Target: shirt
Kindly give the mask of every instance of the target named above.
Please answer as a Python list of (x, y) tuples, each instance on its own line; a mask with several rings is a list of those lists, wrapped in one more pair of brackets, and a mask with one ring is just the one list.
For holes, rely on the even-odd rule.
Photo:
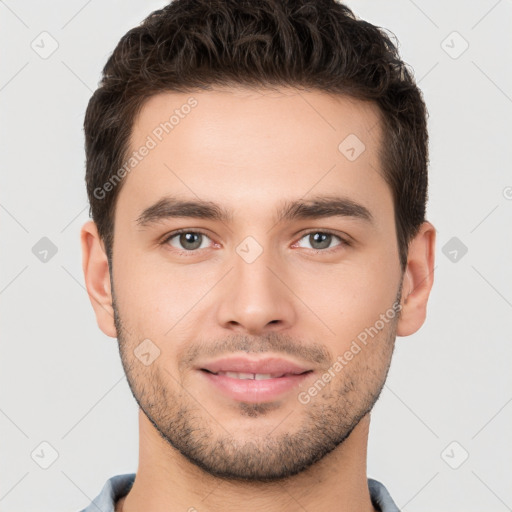
[[(136, 474), (132, 473), (113, 476), (107, 480), (99, 495), (93, 500), (89, 506), (79, 512), (115, 512), (115, 503), (122, 497), (126, 496), (132, 487)], [(388, 491), (384, 485), (375, 479), (368, 478), (368, 483), (370, 495), (373, 505), (382, 512), (401, 512), (392, 499)]]

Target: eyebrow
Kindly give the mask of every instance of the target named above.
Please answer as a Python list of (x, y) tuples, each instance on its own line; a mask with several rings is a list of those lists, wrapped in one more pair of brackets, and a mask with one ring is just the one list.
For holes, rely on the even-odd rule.
[[(369, 224), (373, 224), (374, 220), (373, 216), (369, 209), (349, 198), (337, 196), (316, 196), (307, 201), (298, 200), (294, 201), (285, 201), (277, 211), (275, 222), (279, 223), (287, 221), (334, 217), (346, 217), (364, 221)], [(185, 200), (170, 196), (166, 196), (142, 211), (135, 222), (142, 227), (170, 218), (193, 218), (219, 221), (228, 223), (232, 222), (233, 216), (231, 211), (216, 203), (204, 200)]]

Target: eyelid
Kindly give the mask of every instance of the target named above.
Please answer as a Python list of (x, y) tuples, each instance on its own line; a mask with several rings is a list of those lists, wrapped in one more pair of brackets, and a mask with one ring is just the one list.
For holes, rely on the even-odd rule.
[(167, 241), (171, 238), (179, 234), (186, 233), (199, 233), (204, 235), (210, 237), (205, 231), (200, 228), (181, 228), (168, 233), (163, 236), (162, 242), (166, 242)]

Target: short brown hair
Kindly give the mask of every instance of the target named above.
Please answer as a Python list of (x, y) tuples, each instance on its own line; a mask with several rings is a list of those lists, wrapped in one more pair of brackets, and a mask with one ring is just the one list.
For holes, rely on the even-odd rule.
[(399, 57), (398, 50), (384, 30), (356, 17), (348, 7), (334, 0), (174, 0), (165, 7), (152, 13), (139, 25), (123, 36), (104, 67), (101, 83), (89, 101), (84, 122), (86, 162), (86, 181), (91, 213), (110, 259), (112, 254), (114, 209), (123, 181), (99, 198), (97, 192), (123, 165), (127, 157), (134, 120), (148, 98), (160, 92), (169, 91), (183, 92), (220, 86), (278, 87), (289, 86), (342, 94), (361, 100), (371, 101), (378, 104), (384, 139), (380, 149), (383, 177), (391, 188), (394, 203), (396, 231), (402, 272), (407, 264), (408, 245), (425, 219), (428, 182), (428, 151), (427, 112), (422, 95), (405, 63)]

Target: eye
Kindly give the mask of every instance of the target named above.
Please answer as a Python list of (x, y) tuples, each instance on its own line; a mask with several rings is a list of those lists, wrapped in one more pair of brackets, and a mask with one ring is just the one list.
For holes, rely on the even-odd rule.
[[(179, 251), (193, 253), (200, 249), (208, 248), (210, 239), (204, 232), (183, 229), (170, 233), (161, 243), (164, 245), (169, 245)], [(315, 230), (305, 234), (294, 246), (299, 245), (301, 240), (306, 240), (309, 244), (309, 249), (318, 252), (329, 252), (343, 246), (351, 246), (350, 242), (335, 234), (328, 231)], [(337, 239), (339, 243), (333, 246), (332, 243)]]
[[(310, 248), (316, 251), (329, 252), (325, 249), (331, 249), (336, 250), (336, 247), (343, 246), (349, 246), (350, 244), (348, 241), (335, 234), (328, 231), (311, 231), (303, 236), (300, 240), (306, 239), (310, 245), (309, 249)], [(341, 242), (334, 246), (330, 246), (334, 239), (337, 239)], [(300, 242), (299, 240), (296, 245)]]
[(198, 231), (184, 230), (180, 230), (170, 234), (162, 243), (167, 244), (176, 249), (181, 251), (194, 252), (195, 250), (208, 247), (208, 243), (204, 244), (205, 240), (210, 240), (207, 235)]

